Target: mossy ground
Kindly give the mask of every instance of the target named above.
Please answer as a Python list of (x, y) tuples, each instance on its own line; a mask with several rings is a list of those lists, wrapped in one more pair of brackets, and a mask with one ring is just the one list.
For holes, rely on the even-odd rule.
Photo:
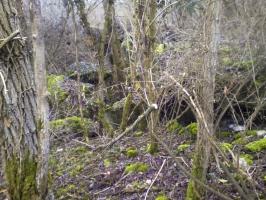
[[(126, 199), (143, 199), (148, 188), (162, 165), (164, 159), (166, 160), (165, 165), (153, 185), (149, 193), (149, 199), (174, 199), (181, 200), (185, 199), (189, 180), (179, 169), (175, 167), (175, 162), (159, 147), (159, 151), (154, 155), (149, 154), (146, 150), (149, 136), (145, 131), (137, 137), (132, 133), (131, 137), (126, 137), (120, 141), (111, 148), (103, 152), (95, 152), (86, 146), (76, 142), (72, 139), (83, 141), (83, 138), (73, 133), (68, 133), (73, 137), (69, 137), (65, 134), (52, 140), (52, 149), (49, 163), (51, 171), (50, 181), (51, 187), (54, 191), (56, 199)], [(189, 166), (193, 156), (194, 146), (194, 142), (186, 143), (178, 137), (172, 137), (175, 135), (166, 131), (161, 131), (159, 136), (163, 142), (171, 141), (171, 143), (167, 143), (174, 151), (180, 148), (185, 151), (181, 155), (184, 160)], [(227, 193), (236, 194), (229, 181), (221, 182), (228, 179), (224, 174), (217, 170), (216, 162), (212, 161), (210, 169), (215, 175), (208, 174), (208, 180), (212, 182), (212, 186)], [(244, 153), (245, 145), (240, 146), (240, 157), (245, 159), (252, 166), (262, 166), (266, 161), (264, 154)], [(266, 171), (259, 167), (253, 174), (260, 185), (264, 187), (266, 183), (264, 179)], [(225, 148), (232, 148), (233, 153), (236, 145), (232, 144), (234, 138), (230, 136), (221, 142)], [(89, 145), (97, 146), (103, 144), (104, 138), (94, 138), (89, 141)], [(218, 199), (210, 193), (210, 199)], [(132, 157), (132, 150), (134, 155)]]
[[(75, 142), (70, 139), (66, 141), (62, 138), (58, 138), (54, 143), (50, 159), (50, 163), (52, 171), (52, 185), (55, 189), (56, 198), (67, 199), (79, 198), (96, 199), (104, 198), (107, 199), (143, 199), (148, 188), (162, 164), (164, 159), (166, 159), (166, 164), (151, 189), (149, 195), (150, 199), (171, 199), (184, 200), (186, 195), (189, 179), (182, 174), (180, 170), (176, 168), (173, 160), (167, 156), (161, 148), (155, 155), (147, 153), (148, 133), (144, 132), (136, 137), (134, 133), (133, 135), (125, 138), (111, 148), (101, 153), (92, 151), (87, 147)], [(173, 138), (173, 134), (166, 131), (158, 135), (164, 141), (172, 141), (174, 150), (183, 149), (182, 157), (185, 162), (189, 164), (193, 155), (195, 142), (185, 143), (178, 137)], [(226, 176), (217, 171), (215, 160), (210, 170), (214, 171), (215, 176), (208, 176), (208, 180), (212, 181), (212, 186), (230, 193), (234, 192), (228, 181), (222, 184), (220, 180), (228, 180)], [(258, 164), (258, 162), (263, 163), (256, 155), (250, 155), (245, 153), (241, 153), (240, 157), (244, 158), (249, 163), (253, 165)], [(228, 138), (224, 138), (226, 142), (221, 142), (221, 146), (228, 150), (234, 151), (235, 145), (231, 143), (234, 139), (230, 133)], [(265, 184), (263, 180), (266, 172), (255, 173), (260, 184)], [(102, 143), (102, 138), (90, 139), (90, 145), (96, 146)], [(216, 199), (211, 193), (210, 195), (212, 199)], [(83, 138), (75, 138), (79, 141)]]
[[(148, 133), (143, 133), (141, 136), (126, 138), (107, 151), (101, 154), (92, 151), (87, 147), (68, 139), (58, 138), (54, 140), (50, 160), (52, 183), (52, 188), (54, 188), (56, 199), (74, 199), (72, 198), (98, 199), (102, 198), (109, 199), (137, 199), (144, 196), (156, 173), (159, 169), (163, 162), (163, 153), (161, 149), (156, 155), (151, 155), (146, 152), (146, 144), (142, 142), (148, 137)], [(153, 199), (167, 197), (170, 193), (175, 183), (184, 181), (185, 177), (178, 172), (174, 166), (174, 160), (167, 160), (169, 167), (165, 168), (161, 172), (163, 176), (159, 176), (150, 191), (149, 197)], [(173, 197), (183, 197), (185, 186), (180, 189), (172, 192)], [(90, 139), (90, 145), (97, 145), (103, 143), (101, 138)], [(75, 138), (78, 140), (82, 140), (82, 138)]]

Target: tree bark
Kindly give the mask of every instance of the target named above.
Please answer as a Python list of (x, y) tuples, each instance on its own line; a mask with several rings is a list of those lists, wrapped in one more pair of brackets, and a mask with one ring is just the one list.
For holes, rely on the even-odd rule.
[(49, 121), (48, 117), (49, 111), (49, 107), (47, 97), (48, 96), (46, 76), (45, 50), (44, 37), (42, 27), (43, 22), (41, 9), (41, 5), (40, 0), (31, 0), (31, 22), (32, 34), (33, 56), (33, 62), (35, 81), (36, 88), (37, 118), (37, 127), (39, 150), (38, 154), (37, 177), (37, 188), (40, 196), (43, 200), (47, 195), (48, 183), (48, 168), (49, 146)]
[[(0, 49), (0, 71), (1, 75), (0, 86), (0, 108), (1, 148), (3, 160), (5, 177), (7, 184), (9, 199), (14, 200), (43, 199), (43, 194), (38, 189), (42, 182), (41, 180), (47, 180), (45, 172), (39, 169), (44, 169), (43, 162), (40, 162), (48, 152), (44, 151), (44, 146), (47, 146), (43, 139), (44, 136), (42, 132), (38, 132), (38, 127), (43, 127), (46, 122), (38, 123), (38, 112), (33, 69), (30, 61), (30, 57), (25, 47), (23, 40), (16, 37), (11, 40)], [(16, 31), (20, 27), (19, 19), (15, 7), (16, 0), (2, 0), (0, 3), (0, 38), (6, 38)], [(41, 189), (47, 191), (47, 187), (45, 186)], [(45, 153), (40, 156), (39, 153)]]
[[(200, 110), (200, 114), (197, 114), (198, 129), (197, 138), (194, 157), (193, 158), (192, 175), (196, 178), (204, 183), (206, 182), (207, 169), (209, 165), (210, 149), (211, 145), (209, 141), (209, 137), (213, 136), (214, 128), (214, 103), (215, 81), (215, 75), (218, 63), (218, 53), (217, 55), (220, 32), (219, 33), (220, 13), (220, 1), (215, 1), (213, 2), (208, 2), (208, 8), (206, 11), (206, 19), (204, 23), (204, 41), (207, 48), (207, 52), (203, 57), (203, 64), (201, 69), (199, 72), (199, 79), (203, 81), (197, 85), (196, 97), (198, 101), (198, 105), (197, 105)], [(186, 200), (195, 200), (204, 199), (206, 194), (206, 189), (198, 184), (193, 180), (191, 180), (188, 186)]]
[[(153, 73), (152, 73), (154, 57), (154, 48), (156, 36), (156, 31), (155, 18), (157, 9), (157, 5), (155, 0), (150, 0), (146, 1), (142, 0), (138, 0), (135, 4), (135, 18), (136, 22), (135, 27), (136, 25), (135, 37), (137, 45), (137, 50), (136, 54), (135, 65), (143, 71), (143, 85), (144, 97), (146, 100), (148, 105), (150, 105), (156, 101), (156, 89), (153, 83)], [(151, 113), (148, 120), (148, 127), (150, 134), (151, 140), (147, 150), (151, 153), (154, 153), (157, 149), (157, 145), (155, 140), (153, 137), (154, 131), (157, 124), (158, 118), (158, 111)], [(136, 70), (135, 66), (132, 70), (132, 80), (136, 81)]]

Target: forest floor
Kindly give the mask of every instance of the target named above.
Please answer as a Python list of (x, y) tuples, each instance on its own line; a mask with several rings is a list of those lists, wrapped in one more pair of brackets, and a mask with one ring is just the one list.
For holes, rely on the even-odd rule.
[[(140, 136), (131, 135), (131, 137), (126, 137), (121, 140), (110, 148), (102, 152), (94, 152), (85, 145), (80, 144), (78, 141), (82, 141), (82, 137), (74, 134), (67, 137), (60, 137), (54, 140), (50, 162), (50, 166), (52, 166), (53, 188), (57, 199), (81, 199), (104, 200), (153, 200), (160, 196), (168, 197), (162, 200), (168, 199), (175, 200), (184, 200), (189, 179), (177, 168), (175, 163), (172, 158), (167, 155), (163, 149), (159, 149), (159, 152), (154, 155), (147, 153), (148, 134), (144, 134)], [(230, 194), (233, 199), (236, 199), (238, 195), (233, 185), (228, 182), (226, 176), (217, 169), (217, 164), (214, 160), (210, 168), (211, 173), (208, 174), (208, 184), (225, 194)], [(183, 165), (191, 170), (191, 161), (194, 144), (182, 152), (176, 152), (178, 145), (184, 143), (186, 140), (161, 131), (159, 136), (164, 142), (168, 141), (167, 145), (175, 152), (177, 157), (183, 159)], [(89, 144), (95, 146), (101, 145), (108, 142), (102, 137), (98, 137), (90, 140)], [(128, 171), (128, 166), (137, 163), (142, 166), (145, 166), (143, 170)], [(133, 157), (128, 154), (129, 149), (136, 149), (138, 154)], [(209, 193), (208, 200), (220, 199)], [(260, 163), (266, 162), (266, 160), (260, 160)]]
[[(53, 186), (56, 195), (56, 199), (91, 199), (133, 200), (144, 199), (148, 189), (151, 184), (153, 184), (148, 193), (147, 199), (154, 199), (159, 195), (165, 195), (172, 199), (184, 199), (184, 196), (188, 181), (188, 178), (178, 171), (175, 166), (173, 160), (162, 151), (154, 155), (152, 155), (146, 152), (146, 147), (149, 136), (145, 134), (141, 136), (126, 137), (110, 148), (100, 152), (93, 152), (88, 148), (76, 141), (81, 141), (83, 137), (78, 137), (73, 135), (63, 139), (61, 138), (54, 141), (52, 152), (52, 156), (50, 160), (52, 168)], [(101, 145), (106, 141), (102, 137), (89, 140), (91, 145), (96, 146)], [(132, 171), (128, 172), (125, 168), (131, 164), (136, 164), (140, 166), (141, 170)], [(127, 155), (128, 149), (137, 149), (137, 155), (131, 156)], [(160, 167), (162, 168), (159, 174)]]
[[(156, 198), (162, 200), (184, 200), (189, 180), (176, 165), (172, 158), (160, 147), (158, 153), (152, 155), (147, 152), (147, 144), (149, 140), (149, 134), (137, 135), (133, 132), (129, 137), (125, 137), (109, 148), (103, 151), (92, 151), (85, 143), (81, 134), (68, 134), (53, 135), (51, 150), (50, 161), (50, 183), (56, 200), (78, 199), (91, 200), (155, 200)], [(182, 162), (185, 167), (190, 170), (191, 168), (192, 153), (194, 149), (193, 140), (190, 141), (192, 145), (183, 151), (177, 151), (179, 145), (188, 142), (188, 138), (178, 137), (174, 134), (170, 134), (163, 131), (158, 131), (160, 137)], [(208, 184), (217, 190), (224, 194), (230, 195), (232, 199), (238, 199), (238, 195), (234, 187), (228, 180), (224, 173), (218, 170), (216, 161), (212, 161), (209, 169), (208, 178)], [(99, 137), (91, 138), (88, 145), (96, 147), (100, 145), (108, 143), (109, 139), (99, 135)], [(252, 173), (253, 180), (258, 180), (266, 170), (262, 167), (259, 171), (256, 167)], [(265, 154), (255, 161), (254, 166), (263, 166), (266, 162)], [(219, 198), (209, 192), (207, 200), (218, 200)], [(266, 184), (262, 181), (258, 181), (259, 187), (265, 188)], [(0, 191), (0, 200), (4, 199), (4, 190)], [(0, 181), (2, 182), (0, 175)]]

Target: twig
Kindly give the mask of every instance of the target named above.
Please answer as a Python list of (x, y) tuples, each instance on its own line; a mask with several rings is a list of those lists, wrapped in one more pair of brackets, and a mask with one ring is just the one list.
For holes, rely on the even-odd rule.
[(141, 114), (133, 124), (126, 128), (124, 132), (119, 135), (119, 136), (108, 143), (103, 145), (98, 146), (96, 149), (97, 150), (104, 148), (105, 149), (110, 147), (126, 135), (135, 128), (142, 119), (146, 117), (154, 110), (158, 109), (158, 108), (157, 104), (153, 104), (142, 114)]
[(95, 149), (95, 147), (84, 142), (80, 141), (76, 139), (72, 139), (72, 141), (73, 141), (86, 146), (93, 150)]
[(0, 77), (2, 81), (4, 89), (4, 94), (6, 95), (8, 91), (6, 86), (4, 76), (1, 70), (0, 73)]
[(165, 158), (158, 172), (152, 182), (147, 190), (147, 192), (146, 192), (144, 200), (146, 200), (149, 192), (152, 186), (157, 179), (165, 164), (166, 160)]
[(7, 43), (17, 36), (20, 32), (21, 31), (17, 30), (11, 34), (3, 40), (0, 44), (0, 49), (4, 47)]

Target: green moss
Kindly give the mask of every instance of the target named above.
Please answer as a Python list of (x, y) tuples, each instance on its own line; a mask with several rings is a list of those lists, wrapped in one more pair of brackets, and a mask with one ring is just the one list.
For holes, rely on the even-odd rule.
[(88, 130), (91, 126), (92, 125), (92, 121), (91, 120), (87, 118), (83, 118), (83, 119), (79, 117), (75, 116), (70, 116), (72, 117), (67, 117), (63, 119), (59, 119), (51, 121), (50, 124), (51, 129), (57, 130), (66, 129), (70, 131), (77, 132), (84, 132), (84, 130)]
[(143, 135), (143, 131), (138, 131), (134, 133), (134, 136), (139, 137), (141, 137)]
[(155, 143), (148, 143), (146, 148), (146, 152), (151, 153), (149, 154), (153, 155), (158, 152), (158, 145)]
[(68, 94), (62, 89), (60, 85), (64, 80), (64, 76), (62, 75), (50, 75), (48, 76), (47, 77), (47, 87), (48, 91), (53, 99), (54, 99), (60, 102), (64, 101), (67, 98)]
[(198, 124), (194, 122), (195, 123), (192, 123), (187, 126), (186, 127), (185, 129), (189, 132), (187, 133), (190, 133), (191, 135), (195, 135), (193, 136), (197, 135), (198, 129)]
[(169, 200), (167, 196), (164, 194), (160, 194), (154, 199), (157, 200)]
[(49, 166), (52, 167), (56, 166), (57, 164), (57, 160), (54, 156), (50, 156), (49, 159)]
[(248, 130), (244, 132), (240, 132), (234, 135), (234, 137), (235, 139), (244, 138), (247, 136), (256, 136), (257, 135), (257, 131), (255, 130)]
[[(202, 149), (200, 149), (201, 151), (197, 150), (194, 155), (193, 160), (192, 172), (192, 176), (202, 181), (203, 182), (205, 182), (206, 177), (203, 174), (204, 170), (203, 168), (204, 158), (202, 157)], [(186, 195), (186, 200), (198, 200), (202, 199), (199, 197), (203, 194), (205, 190), (203, 188), (196, 184), (196, 182), (191, 179), (190, 180), (187, 188)]]
[(75, 168), (73, 168), (69, 171), (69, 175), (72, 177), (74, 177), (80, 174), (83, 170), (85, 166), (85, 164), (77, 164), (73, 167)]
[(98, 121), (100, 122), (104, 129), (112, 138), (113, 135), (113, 131), (114, 133), (112, 125), (109, 123), (106, 117), (106, 108), (107, 110), (105, 103), (98, 99), (96, 102), (98, 106), (98, 113), (97, 118), (98, 116)]
[(74, 153), (79, 154), (83, 154), (87, 152), (89, 150), (84, 146), (78, 146), (72, 149), (73, 154)]
[(58, 189), (57, 188), (56, 195), (58, 199), (64, 196), (68, 193), (72, 193), (78, 190), (78, 187), (77, 186), (73, 184), (70, 184), (66, 186)]
[(190, 144), (182, 144), (178, 146), (177, 151), (178, 152), (182, 152), (186, 150), (186, 149), (190, 147)]
[(244, 134), (247, 136), (257, 136), (257, 130), (247, 130), (247, 132), (246, 130)]
[(127, 147), (126, 153), (127, 157), (132, 158), (136, 157), (138, 154), (138, 152), (136, 148), (134, 147), (129, 147), (128, 149)]
[(248, 165), (252, 165), (253, 163), (253, 156), (249, 154), (242, 154), (241, 153), (240, 158), (242, 158), (246, 161)]
[(243, 133), (241, 132), (238, 133), (234, 135), (234, 139), (236, 140), (243, 137)]
[(143, 189), (147, 189), (148, 188), (148, 184), (143, 181), (139, 181), (138, 180), (134, 181), (131, 183), (127, 185), (126, 186), (124, 190), (125, 191), (129, 193), (134, 193), (142, 191)]
[(242, 70), (250, 70), (253, 64), (254, 64), (252, 60), (249, 60), (245, 61), (241, 61), (233, 63), (233, 67), (237, 67)]
[(149, 167), (147, 164), (139, 162), (135, 163), (133, 163), (126, 166), (125, 171), (127, 173), (141, 172), (143, 173), (148, 171)]
[(104, 162), (104, 167), (108, 168), (109, 167), (111, 166), (111, 162), (110, 159), (104, 159), (103, 164)]
[(186, 193), (186, 198), (184, 199), (189, 200), (193, 200), (193, 196), (195, 196), (194, 193), (194, 183), (191, 179), (188, 184), (188, 185)]
[(261, 87), (266, 81), (266, 76), (264, 75), (265, 73), (265, 72), (260, 74), (256, 77), (255, 84), (257, 87)]
[(233, 145), (244, 145), (248, 143), (249, 142), (247, 138), (244, 136), (241, 137), (237, 139), (232, 142)]
[(221, 143), (220, 146), (223, 151), (226, 152), (230, 150), (232, 150), (233, 146), (232, 144), (228, 143)]
[(245, 147), (248, 151), (249, 150), (253, 152), (259, 152), (265, 149), (266, 149), (266, 138), (264, 138), (262, 139), (248, 143)]
[(229, 57), (226, 57), (222, 58), (221, 62), (222, 60), (222, 65), (229, 66), (233, 64), (233, 60)]
[(223, 132), (218, 132), (218, 134), (217, 134), (219, 138), (223, 139), (226, 138), (230, 137), (232, 134), (232, 132), (226, 131), (221, 131)]
[(179, 124), (176, 120), (172, 120), (170, 121), (166, 124), (166, 128), (168, 132), (172, 133), (176, 133), (178, 132), (180, 133), (183, 128), (181, 124)]
[(34, 160), (33, 156), (31, 156), (29, 152), (24, 153), (24, 157), (20, 156), (14, 156), (7, 159), (5, 168), (5, 172), (7, 183), (8, 192), (11, 196), (11, 199), (20, 200), (24, 200), (33, 199), (37, 198), (36, 181), (37, 162)]
[(164, 44), (156, 44), (155, 47), (155, 53), (159, 55), (160, 55), (165, 52), (165, 49), (166, 45)]
[(219, 53), (223, 55), (228, 55), (234, 50), (228, 46), (223, 46), (225, 47), (221, 47), (219, 50)]

